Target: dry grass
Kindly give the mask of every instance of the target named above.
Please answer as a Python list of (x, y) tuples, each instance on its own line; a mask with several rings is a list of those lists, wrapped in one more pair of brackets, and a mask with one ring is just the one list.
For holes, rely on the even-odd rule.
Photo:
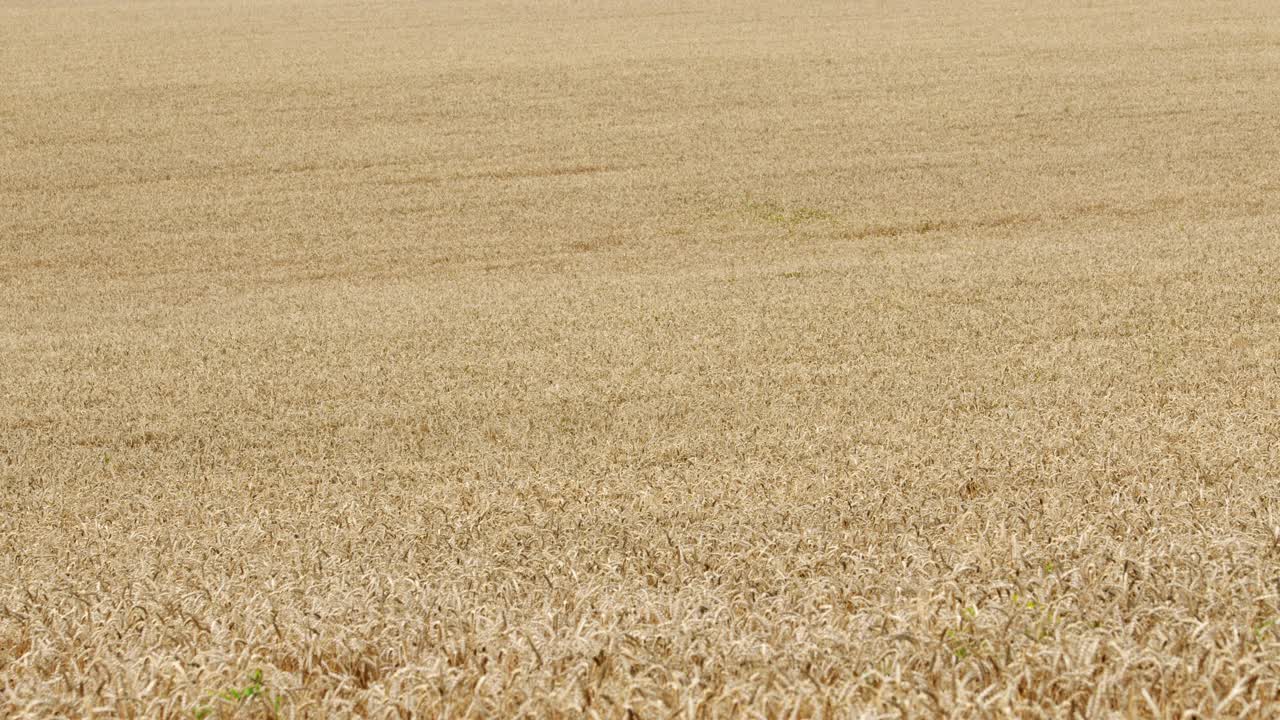
[(4, 717), (678, 716), (1156, 716), (1271, 714), (1280, 686), (1280, 13), (1266, 0), (676, 5), (672, 3), (4, 2), (0, 11), (0, 709)]

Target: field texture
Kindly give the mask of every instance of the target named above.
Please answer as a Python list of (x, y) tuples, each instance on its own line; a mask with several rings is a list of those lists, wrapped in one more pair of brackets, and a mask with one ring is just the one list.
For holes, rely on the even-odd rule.
[(0, 2), (0, 717), (918, 717), (932, 714), (1175, 718), (1275, 714), (1280, 684), (1280, 6), (1268, 0), (679, 3), (669, 2)]

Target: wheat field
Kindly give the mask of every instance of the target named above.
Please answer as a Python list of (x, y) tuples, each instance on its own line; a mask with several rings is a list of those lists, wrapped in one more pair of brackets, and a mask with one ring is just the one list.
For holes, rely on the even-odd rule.
[(0, 0), (0, 716), (11, 718), (603, 717), (607, 718), (1226, 717), (1280, 714), (1280, 6), (1268, 0), (1029, 0), (681, 3), (653, 0), (513, 2)]

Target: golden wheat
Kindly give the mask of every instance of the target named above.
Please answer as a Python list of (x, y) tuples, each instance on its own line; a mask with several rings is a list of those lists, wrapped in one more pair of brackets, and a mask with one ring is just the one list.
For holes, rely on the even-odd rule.
[(7, 2), (0, 4), (0, 709), (4, 717), (890, 717), (894, 716), (1191, 717), (1274, 714), (1280, 686), (1280, 7), (1262, 0), (787, 3), (557, 2)]

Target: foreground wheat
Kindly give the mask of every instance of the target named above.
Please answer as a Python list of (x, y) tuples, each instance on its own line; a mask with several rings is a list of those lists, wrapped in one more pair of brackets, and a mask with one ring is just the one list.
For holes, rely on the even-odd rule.
[(1280, 23), (1272, 3), (1220, 2), (771, 4), (706, 9), (644, 1), (597, 4), (134, 3), (112, 0), (87, 6), (0, 2), (0, 716), (11, 717), (873, 717), (878, 716), (1171, 717), (1273, 714), (1280, 691), (1280, 140)]

